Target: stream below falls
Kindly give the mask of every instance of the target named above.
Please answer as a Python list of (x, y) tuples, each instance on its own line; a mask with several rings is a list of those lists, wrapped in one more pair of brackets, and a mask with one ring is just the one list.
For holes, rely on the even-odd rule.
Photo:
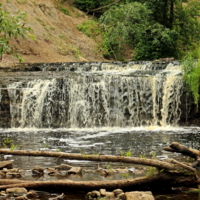
[[(60, 151), (74, 153), (95, 154), (99, 153), (111, 155), (118, 155), (122, 152), (131, 151), (132, 156), (142, 156), (149, 157), (153, 154), (160, 160), (170, 158), (174, 158), (180, 161), (193, 162), (193, 159), (187, 157), (180, 154), (163, 151), (163, 148), (175, 141), (192, 148), (199, 149), (200, 143), (200, 127), (169, 127), (146, 127), (122, 128), (116, 127), (110, 128), (88, 129), (0, 129), (1, 143), (7, 138), (11, 139), (15, 145), (18, 145), (17, 149), (28, 150), (39, 150)], [(0, 160), (12, 160), (15, 167), (25, 170), (25, 175), (21, 179), (41, 181), (46, 180), (70, 179), (75, 181), (98, 180), (107, 180), (126, 179), (122, 174), (118, 173), (108, 176), (104, 176), (94, 171), (99, 163), (90, 161), (82, 161), (41, 157), (14, 156), (10, 155), (0, 155)], [(46, 174), (41, 177), (34, 177), (30, 170), (34, 167), (40, 167), (49, 168), (61, 164), (68, 164), (74, 166), (79, 166), (83, 167), (83, 171), (81, 175), (70, 175), (62, 174), (55, 176), (49, 176)], [(179, 200), (199, 200), (198, 194), (175, 192), (164, 194), (159, 192), (155, 195), (157, 199), (168, 200), (166, 199)], [(99, 166), (104, 167), (108, 166), (115, 169), (124, 168), (135, 170), (135, 173), (130, 173), (129, 178), (133, 178), (145, 175), (139, 172), (146, 168), (145, 166), (141, 166), (122, 163), (105, 163), (101, 162)], [(81, 200), (85, 199), (85, 193), (76, 191), (75, 194), (67, 192), (66, 195), (66, 199), (74, 199)], [(41, 193), (41, 199), (49, 199), (56, 194), (48, 193)]]

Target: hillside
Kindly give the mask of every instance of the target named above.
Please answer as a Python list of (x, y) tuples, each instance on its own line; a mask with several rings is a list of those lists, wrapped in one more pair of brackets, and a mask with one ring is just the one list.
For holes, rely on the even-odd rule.
[[(3, 9), (8, 12), (15, 13), (19, 10), (27, 12), (27, 21), (26, 26), (31, 27), (34, 31), (31, 35), (34, 35), (34, 39), (30, 39), (28, 36), (25, 41), (21, 38), (11, 41), (12, 45), (16, 46), (16, 50), (21, 57), (27, 62), (74, 62), (97, 61), (103, 61), (104, 59), (101, 52), (99, 50), (98, 45), (95, 41), (88, 37), (75, 27), (83, 22), (83, 21), (89, 19), (84, 13), (77, 9), (71, 6), (69, 0), (67, 5), (62, 5), (69, 11), (69, 15), (64, 14), (58, 10), (58, 5), (52, 0), (7, 0), (0, 0), (3, 4)], [(1, 66), (10, 65), (19, 61), (11, 55), (4, 55), (3, 60), (0, 64)]]

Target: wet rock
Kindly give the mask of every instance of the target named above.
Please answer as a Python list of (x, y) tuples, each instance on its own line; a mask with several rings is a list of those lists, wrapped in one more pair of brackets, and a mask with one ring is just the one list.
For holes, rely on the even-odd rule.
[(81, 173), (82, 169), (81, 167), (73, 167), (66, 173), (71, 174), (77, 174)]
[(1, 161), (0, 164), (0, 170), (4, 169), (2, 168), (12, 169), (13, 167), (12, 161)]
[(62, 164), (59, 166), (55, 166), (55, 169), (62, 170), (69, 170), (73, 167), (71, 166), (66, 164)]
[(34, 198), (38, 197), (38, 194), (36, 192), (32, 191), (28, 192), (26, 196), (28, 197), (26, 198)]
[(126, 198), (125, 193), (122, 193), (118, 195), (118, 198), (121, 200), (126, 200)]
[(115, 196), (113, 192), (106, 192), (106, 196), (105, 194), (106, 197), (112, 197), (110, 198), (114, 197), (115, 197)]
[(100, 192), (95, 190), (96, 191), (92, 191), (91, 194), (92, 197), (97, 198), (101, 196)]
[(25, 196), (18, 196), (20, 197), (16, 197), (15, 200), (27, 200), (29, 199)]
[(64, 197), (65, 196), (63, 192), (62, 194), (56, 197), (50, 199), (53, 200), (62, 200)]
[(24, 188), (17, 187), (15, 188), (8, 188), (6, 189), (6, 193), (11, 196), (19, 196), (26, 195), (27, 194), (27, 190)]
[(44, 173), (44, 168), (38, 167), (36, 167), (32, 169), (32, 174), (36, 176), (42, 176)]
[(6, 173), (6, 177), (16, 178), (20, 178), (22, 175), (20, 173), (8, 172)]
[(0, 196), (6, 196), (7, 195), (5, 191), (0, 191)]
[(99, 191), (101, 195), (102, 196), (106, 196), (106, 190), (104, 189), (100, 189), (100, 191)]
[(155, 199), (150, 191), (144, 192), (135, 191), (133, 192), (126, 192), (125, 194), (126, 200), (155, 200)]
[(0, 178), (3, 178), (7, 175), (5, 173), (1, 172), (0, 173)]
[(124, 192), (120, 189), (115, 189), (113, 192), (116, 197), (118, 197), (118, 195), (119, 195)]
[(6, 173), (9, 172), (18, 173), (19, 172), (19, 168), (15, 168), (11, 169), (3, 168), (2, 172)]
[(50, 176), (53, 176), (58, 173), (58, 171), (52, 168), (48, 168), (47, 170), (47, 174)]

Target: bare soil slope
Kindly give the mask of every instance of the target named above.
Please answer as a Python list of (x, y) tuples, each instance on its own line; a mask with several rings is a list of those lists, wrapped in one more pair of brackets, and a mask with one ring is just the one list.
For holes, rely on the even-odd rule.
[[(61, 12), (57, 9), (57, 6), (53, 0), (0, 0), (3, 4), (3, 9), (8, 12), (15, 13), (19, 10), (27, 12), (27, 21), (26, 26), (30, 27), (35, 31), (31, 34), (36, 38), (34, 40), (27, 37), (26, 41), (19, 37), (17, 40), (12, 40), (11, 44), (16, 46), (16, 50), (21, 57), (27, 62), (73, 62), (96, 61), (104, 61), (103, 57), (98, 49), (98, 45), (95, 41), (88, 37), (75, 27), (83, 22), (83, 21), (88, 19), (84, 13), (68, 4), (64, 5), (69, 11), (71, 15), (66, 15)], [(3, 60), (0, 64), (2, 66), (7, 66), (19, 62), (18, 60), (11, 55), (4, 55)]]

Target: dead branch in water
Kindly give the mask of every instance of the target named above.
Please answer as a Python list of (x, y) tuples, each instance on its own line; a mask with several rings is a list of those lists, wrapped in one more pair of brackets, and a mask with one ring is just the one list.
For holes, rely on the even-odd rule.
[(0, 189), (3, 189), (17, 187), (22, 187), (35, 189), (39, 189), (44, 188), (53, 189), (57, 190), (65, 188), (66, 189), (79, 189), (90, 190), (103, 188), (105, 189), (128, 188), (132, 188), (140, 190), (147, 188), (156, 189), (160, 188), (161, 189), (173, 187), (184, 186), (194, 186), (196, 182), (196, 176), (194, 175), (182, 175), (174, 173), (170, 174), (172, 173), (161, 172), (151, 176), (132, 179), (121, 180), (99, 181), (73, 181), (69, 180), (47, 181), (31, 181), (13, 180), (15, 181), (10, 180), (0, 179)]
[(200, 159), (200, 151), (198, 150), (187, 147), (176, 142), (172, 142), (170, 146), (169, 147), (165, 147), (164, 150), (167, 151), (181, 153), (187, 156), (194, 158), (195, 160)]
[[(74, 160), (88, 160), (92, 161), (109, 162), (119, 162), (126, 163), (139, 164), (156, 167), (156, 168), (170, 170), (175, 170), (177, 167), (177, 165), (173, 163), (166, 161), (159, 161), (159, 160), (134, 157), (117, 156), (105, 155), (85, 155), (69, 153), (59, 152), (43, 151), (39, 151), (19, 150), (13, 150), (13, 151), (5, 149), (0, 149), (0, 154), (12, 155), (29, 156), (35, 156), (52, 157), (69, 159)], [(194, 171), (194, 169), (190, 167), (190, 171)]]
[[(151, 189), (166, 188), (182, 186), (193, 186), (198, 183), (198, 179), (196, 175), (196, 170), (192, 167), (172, 159), (161, 161), (153, 159), (147, 159), (135, 157), (116, 156), (106, 155), (86, 155), (67, 153), (62, 152), (40, 151), (16, 150), (13, 151), (5, 149), (0, 149), (0, 154), (27, 156), (38, 156), (51, 157), (71, 159), (80, 160), (85, 160), (105, 162), (119, 162), (145, 165), (152, 166), (157, 168), (159, 172), (153, 175), (148, 177), (144, 177), (133, 179), (120, 180), (102, 181), (73, 181), (66, 179), (67, 180), (49, 181), (32, 181), (14, 180), (0, 179), (0, 189), (15, 187), (21, 187), (37, 189), (40, 188), (50, 188), (58, 190), (62, 188), (91, 190), (103, 188), (107, 189), (126, 188), (134, 188), (134, 190), (141, 190), (147, 188)], [(192, 157), (198, 158), (199, 154), (199, 151), (194, 149), (188, 148), (178, 143), (173, 143), (169, 146), (173, 151), (180, 152)]]

